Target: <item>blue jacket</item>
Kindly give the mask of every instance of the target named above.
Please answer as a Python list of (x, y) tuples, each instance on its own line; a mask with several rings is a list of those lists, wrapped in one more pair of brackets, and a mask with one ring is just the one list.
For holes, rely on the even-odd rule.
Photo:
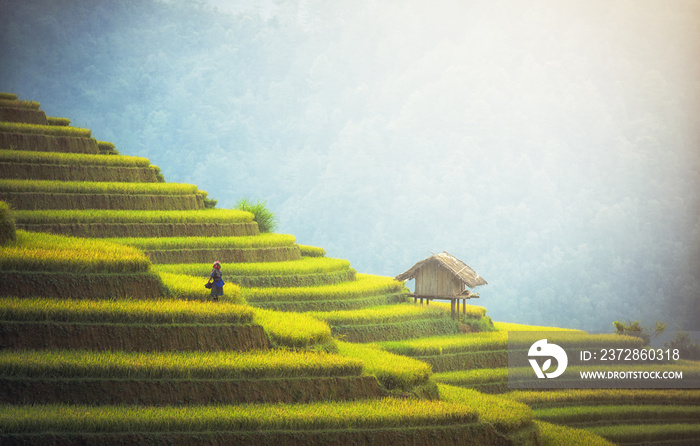
[(225, 283), (222, 278), (222, 275), (220, 271), (215, 268), (214, 267), (210, 276), (212, 279), (213, 277), (213, 283), (217, 285), (218, 287), (222, 287)]

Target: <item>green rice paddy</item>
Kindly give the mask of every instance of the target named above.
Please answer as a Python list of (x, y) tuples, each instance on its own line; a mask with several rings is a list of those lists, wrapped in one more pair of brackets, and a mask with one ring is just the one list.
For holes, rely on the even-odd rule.
[(17, 240), (0, 247), (0, 269), (6, 271), (50, 271), (55, 272), (59, 271), (83, 273), (116, 273), (145, 272), (149, 270), (150, 263), (143, 253), (134, 248), (97, 239), (81, 239), (47, 234), (33, 233), (16, 230)]
[(151, 352), (147, 353), (55, 350), (13, 351), (2, 350), (0, 354), (0, 375), (4, 377), (41, 378), (141, 379), (259, 379), (287, 377), (342, 376), (356, 376), (362, 372), (362, 361), (330, 353), (298, 352), (283, 350), (270, 350), (241, 353), (235, 352)]
[(190, 210), (165, 210), (161, 211), (143, 210), (41, 210), (37, 211), (25, 210), (18, 210), (14, 212), (17, 223), (32, 224), (45, 224), (62, 223), (67, 224), (92, 223), (230, 223), (253, 222), (253, 214), (236, 210), (214, 209)]
[(382, 294), (398, 293), (404, 289), (403, 284), (391, 278), (364, 274), (358, 274), (356, 281), (332, 285), (326, 285), (311, 287), (281, 288), (247, 288), (243, 290), (243, 295), (246, 300), (251, 303), (265, 302), (326, 300), (349, 299)]
[(353, 310), (322, 312), (312, 312), (306, 313), (312, 316), (325, 321), (332, 325), (359, 325), (401, 322), (434, 318), (442, 318), (450, 315), (448, 312), (442, 308), (428, 307), (407, 303), (394, 305), (385, 305)]
[(346, 357), (359, 359), (364, 362), (366, 372), (376, 377), (380, 383), (389, 389), (396, 389), (409, 390), (414, 387), (425, 383), (431, 377), (430, 365), (414, 359), (384, 351), (379, 346), (371, 344), (357, 344), (338, 341), (338, 353)]
[(139, 432), (244, 431), (277, 430), (307, 430), (375, 428), (404, 428), (408, 426), (429, 426), (473, 423), (479, 421), (477, 412), (458, 404), (436, 401), (421, 401), (390, 398), (342, 402), (325, 402), (293, 405), (285, 404), (247, 404), (231, 406), (159, 407), (135, 406), (75, 406), (53, 405), (19, 406), (0, 406), (0, 431), (7, 434), (46, 432), (120, 433)]
[[(274, 276), (325, 273), (346, 270), (350, 269), (350, 262), (346, 260), (322, 257), (315, 258), (305, 257), (297, 260), (278, 262), (238, 263), (228, 263), (222, 265), (222, 271), (225, 276)], [(187, 264), (172, 264), (154, 265), (155, 270), (197, 276), (207, 276), (211, 270), (211, 263), (191, 263)]]
[[(212, 299), (210, 296), (210, 290), (203, 286), (207, 282), (208, 278), (199, 278), (187, 275), (167, 273), (158, 273), (163, 283), (170, 291), (173, 298), (177, 299), (203, 301)], [(224, 294), (218, 298), (223, 302), (237, 304), (243, 304), (246, 302), (241, 299), (241, 290), (239, 286), (233, 283), (226, 283), (223, 288)]]
[(268, 233), (252, 236), (224, 237), (153, 237), (131, 238), (110, 238), (104, 239), (110, 242), (132, 246), (144, 250), (167, 250), (190, 249), (239, 249), (273, 247), (288, 246), (293, 245), (296, 241), (294, 235)]
[[(232, 324), (251, 323), (255, 315), (251, 307), (220, 302), (197, 302), (167, 299), (151, 300), (122, 299), (116, 300), (77, 300), (55, 299), (43, 297), (25, 298), (0, 297), (0, 321), (36, 322), (99, 323), (116, 324), (181, 324), (186, 323), (209, 324)], [(206, 289), (202, 288), (202, 293), (205, 294)]]
[(292, 314), (257, 308), (254, 309), (255, 316), (254, 321), (263, 327), (273, 343), (281, 347), (300, 348), (307, 348), (324, 345), (332, 342), (330, 326), (324, 322), (307, 315), (299, 314)]
[(72, 127), (62, 126), (43, 125), (5, 122), (0, 122), (0, 132), (13, 133), (18, 133), (37, 134), (55, 136), (63, 136), (85, 138), (91, 138), (91, 131), (88, 129)]
[(0, 149), (0, 162), (22, 163), (35, 164), (79, 165), (121, 167), (151, 167), (149, 159), (141, 157), (119, 155), (121, 156), (105, 155), (79, 154), (48, 152), (33, 152), (17, 150), (4, 150)]
[(48, 193), (104, 195), (105, 194), (142, 195), (187, 195), (199, 193), (197, 186), (189, 184), (173, 183), (145, 183), (109, 182), (63, 181), (37, 180), (18, 180), (0, 179), (0, 191), (4, 192), (23, 193), (41, 192)]

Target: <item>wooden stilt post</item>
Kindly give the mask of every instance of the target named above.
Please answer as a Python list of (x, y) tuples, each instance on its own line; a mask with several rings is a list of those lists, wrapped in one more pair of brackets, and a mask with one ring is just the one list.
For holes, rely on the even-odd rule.
[(467, 316), (466, 315), (466, 303), (467, 299), (463, 299), (463, 315)]
[(455, 319), (455, 298), (451, 299), (451, 315), (452, 319)]
[(457, 318), (459, 318), (460, 310), (460, 299), (455, 299), (456, 307), (456, 312)]

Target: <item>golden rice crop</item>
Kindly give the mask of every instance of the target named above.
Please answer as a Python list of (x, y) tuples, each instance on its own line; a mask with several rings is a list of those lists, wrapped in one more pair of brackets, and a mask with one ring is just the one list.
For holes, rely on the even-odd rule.
[[(343, 259), (328, 258), (324, 257), (314, 258), (305, 258), (294, 260), (278, 262), (236, 263), (229, 263), (222, 266), (223, 271), (226, 275), (237, 276), (258, 276), (291, 275), (325, 273), (346, 270), (350, 268), (350, 262)], [(200, 276), (210, 273), (211, 263), (198, 263), (196, 264), (165, 264), (153, 266), (159, 271)]]
[(481, 385), (486, 383), (503, 382), (508, 380), (508, 368), (481, 368), (476, 369), (437, 373), (433, 374), (433, 380), (436, 382), (454, 386), (469, 387)]
[[(643, 348), (643, 342), (640, 338), (632, 336), (620, 335), (614, 333), (602, 334), (589, 334), (585, 332), (575, 331), (557, 331), (547, 335), (548, 342), (553, 342), (565, 347), (572, 348)], [(509, 339), (510, 348), (520, 348), (527, 349), (533, 343), (542, 337), (542, 333), (534, 332), (525, 332), (518, 334), (516, 339)]]
[(507, 332), (482, 332), (447, 336), (440, 336), (400, 341), (389, 341), (381, 343), (382, 347), (389, 351), (404, 355), (413, 356), (428, 356), (469, 351), (477, 351), (500, 350), (507, 349), (507, 344), (508, 336)]
[(479, 421), (477, 413), (458, 404), (436, 401), (388, 398), (338, 402), (321, 402), (305, 404), (244, 404), (232, 406), (153, 407), (145, 406), (86, 406), (70, 405), (0, 406), (0, 431), (7, 434), (47, 432), (83, 432), (88, 433), (151, 432), (298, 430), (381, 428), (465, 424)]
[(37, 322), (47, 321), (56, 322), (89, 323), (136, 323), (161, 324), (192, 323), (207, 324), (220, 323), (235, 324), (252, 322), (254, 316), (251, 307), (221, 302), (196, 302), (170, 299), (148, 300), (123, 299), (115, 300), (75, 300), (43, 298), (22, 298), (0, 297), (0, 320), (8, 321)]
[(690, 444), (697, 443), (697, 439), (700, 438), (700, 424), (669, 423), (667, 424), (620, 424), (612, 426), (593, 426), (585, 429), (593, 434), (602, 436), (611, 441), (618, 443), (644, 443), (653, 444), (657, 442), (661, 443), (673, 441), (680, 444)]
[(99, 273), (108, 272), (116, 273), (133, 272), (144, 272), (149, 270), (150, 262), (144, 254), (135, 248), (107, 242), (99, 239), (85, 239), (38, 233), (33, 233), (17, 230), (17, 241), (0, 246), (0, 269), (8, 271), (57, 271)]
[(36, 192), (76, 194), (105, 194), (170, 195), (186, 195), (198, 193), (197, 186), (183, 183), (146, 183), (110, 182), (64, 181), (29, 180), (18, 180), (0, 179), (0, 191), (21, 193)]
[(389, 389), (400, 389), (408, 391), (415, 386), (426, 383), (431, 375), (431, 368), (428, 364), (414, 359), (384, 351), (377, 344), (359, 344), (337, 341), (338, 353), (343, 356), (363, 360), (366, 373), (375, 376), (380, 383)]
[(579, 405), (571, 407), (541, 408), (534, 410), (535, 417), (545, 421), (557, 424), (589, 425), (610, 424), (623, 424), (627, 421), (645, 420), (646, 423), (664, 421), (669, 422), (681, 420), (700, 420), (700, 407), (692, 405), (622, 405), (597, 405), (591, 406)]
[(365, 274), (357, 274), (357, 280), (338, 284), (308, 287), (280, 288), (269, 287), (265, 288), (245, 288), (242, 293), (248, 302), (306, 301), (359, 298), (359, 297), (392, 293), (397, 293), (405, 290), (403, 283), (397, 281), (392, 278)]
[(480, 420), (489, 422), (497, 429), (502, 432), (508, 433), (515, 432), (530, 425), (533, 420), (533, 412), (527, 405), (520, 403), (512, 404), (513, 401), (497, 396), (484, 394), (472, 389), (467, 389), (444, 384), (438, 384), (439, 391), (441, 400), (456, 403), (462, 404), (478, 412)]
[(0, 149), (0, 162), (27, 163), (37, 164), (86, 165), (94, 165), (118, 167), (150, 167), (150, 163), (149, 159), (141, 157), (118, 155), (120, 156), (108, 155), (80, 154), (52, 152), (36, 152), (17, 150), (4, 150)]
[[(682, 372), (684, 382), (696, 384), (700, 382), (700, 366), (697, 362), (691, 361), (680, 361), (676, 363), (654, 363), (648, 362), (641, 364), (632, 363), (628, 364), (594, 365), (587, 365), (583, 366), (573, 365), (568, 366), (563, 374), (556, 380), (560, 383), (569, 380), (576, 381), (580, 381), (580, 372), (590, 371), (611, 372), (642, 372), (646, 371), (659, 372)], [(530, 367), (508, 367), (508, 377), (512, 381), (537, 381)], [(604, 385), (608, 381), (600, 381), (596, 384)], [(615, 381), (610, 381), (611, 386)]]
[[(199, 278), (191, 276), (161, 272), (159, 275), (163, 283), (170, 292), (173, 298), (177, 299), (202, 301), (211, 299), (210, 290), (205, 288), (204, 285), (209, 277)], [(229, 303), (242, 304), (246, 303), (241, 296), (241, 290), (239, 286), (229, 282), (224, 284), (224, 295), (218, 297), (221, 301)]]
[(0, 93), (0, 107), (25, 108), (35, 110), (40, 110), (40, 103), (35, 101), (17, 100), (16, 95), (12, 95), (4, 96), (3, 97), (4, 93)]
[(16, 222), (26, 224), (71, 223), (236, 223), (253, 221), (253, 214), (243, 211), (220, 209), (203, 209), (201, 210), (165, 210), (161, 211), (139, 210), (41, 210), (35, 211), (27, 210), (15, 211)]
[(0, 122), (0, 132), (38, 134), (56, 136), (63, 136), (87, 138), (91, 138), (91, 131), (88, 129), (64, 126), (41, 125), (7, 122)]
[(289, 246), (295, 244), (295, 236), (286, 234), (266, 233), (254, 236), (214, 237), (152, 237), (130, 238), (109, 238), (104, 240), (136, 247), (145, 250), (165, 250), (188, 249), (238, 249), (272, 247)]
[(256, 308), (254, 310), (256, 323), (262, 326), (272, 342), (280, 346), (296, 348), (304, 348), (331, 342), (331, 330), (327, 323), (303, 314), (292, 314)]
[[(464, 314), (466, 318), (471, 319), (478, 319), (486, 316), (487, 310), (485, 307), (473, 305), (465, 305), (463, 308), (460, 304), (460, 314)], [(434, 306), (443, 309), (447, 311), (451, 311), (451, 304), (446, 302), (434, 301), (430, 303), (430, 306)]]
[(503, 396), (536, 407), (559, 406), (573, 404), (619, 404), (623, 402), (629, 404), (691, 404), (700, 405), (700, 389), (568, 389), (552, 391), (513, 391)]
[(556, 425), (537, 420), (535, 420), (535, 424), (538, 428), (543, 446), (558, 446), (562, 445), (575, 446), (615, 446), (615, 444), (606, 439), (586, 430), (563, 426)]
[[(508, 349), (509, 336), (507, 331), (472, 333), (443, 337), (433, 337), (401, 341), (383, 342), (382, 346), (389, 351), (412, 356), (431, 356), (452, 353), (475, 351), (504, 350)], [(597, 334), (593, 335), (580, 331), (552, 331), (549, 341), (571, 348), (605, 348), (614, 347), (640, 348), (642, 343), (639, 338), (614, 334)], [(540, 338), (541, 334), (533, 330), (531, 335), (524, 333), (517, 338), (518, 345), (511, 345), (511, 348), (526, 348)]]
[(581, 330), (562, 328), (556, 327), (542, 326), (538, 326), (522, 324), (502, 322), (494, 322), (496, 329), (500, 331), (554, 331), (563, 331), (582, 332)]
[(354, 310), (347, 310), (323, 312), (312, 312), (306, 313), (312, 316), (325, 321), (332, 325), (359, 325), (388, 323), (404, 321), (446, 317), (449, 313), (443, 308), (418, 305), (411, 303), (404, 303), (393, 305), (384, 305)]
[(270, 350), (247, 352), (140, 352), (60, 350), (30, 350), (14, 351), (2, 350), (0, 354), (0, 374), (5, 377), (40, 378), (66, 378), (193, 379), (257, 379), (289, 377), (338, 376), (356, 376), (362, 373), (362, 364), (360, 360), (322, 352), (297, 352), (285, 350)]
[(61, 117), (46, 117), (48, 125), (59, 126), (69, 126), (71, 122), (70, 119)]

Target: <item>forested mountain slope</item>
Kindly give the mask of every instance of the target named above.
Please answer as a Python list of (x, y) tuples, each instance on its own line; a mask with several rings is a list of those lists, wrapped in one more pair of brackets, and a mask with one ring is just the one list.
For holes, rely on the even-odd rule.
[(102, 139), (116, 142), (123, 154), (148, 157), (166, 172), (168, 181), (198, 184), (225, 208), (243, 196), (262, 197), (280, 214), (282, 231), (294, 234), (304, 243), (325, 247), (331, 256), (349, 258), (358, 269), (392, 276), (429, 253), (446, 249), (467, 261), (489, 279), (490, 314), (500, 319), (544, 325), (555, 318), (561, 326), (607, 331), (614, 319), (664, 320), (675, 328), (698, 329), (698, 272), (700, 268), (700, 124), (695, 110), (700, 109), (699, 11), (697, 2), (554, 1), (518, 2), (339, 2), (296, 1), (258, 2), (229, 11), (217, 11), (204, 2), (147, 0), (138, 2), (9, 0), (2, 2), (0, 89), (40, 99), (48, 112), (72, 117), (75, 126), (89, 126)]

